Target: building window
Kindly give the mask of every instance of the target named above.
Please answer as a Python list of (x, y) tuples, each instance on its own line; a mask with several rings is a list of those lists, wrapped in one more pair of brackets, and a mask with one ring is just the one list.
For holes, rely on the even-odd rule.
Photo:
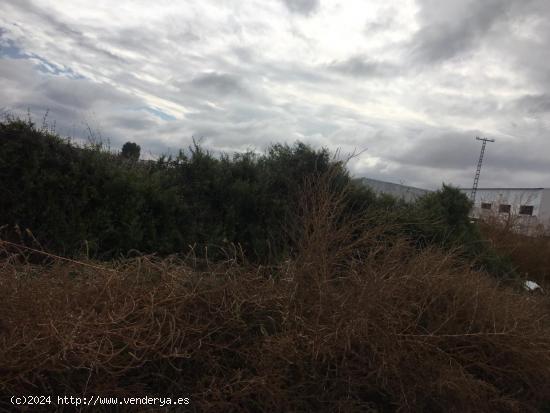
[(490, 203), (481, 203), (481, 209), (487, 210), (491, 210), (492, 208), (492, 204)]
[(499, 213), (510, 213), (511, 209), (511, 205), (509, 204), (500, 204), (499, 207)]
[(534, 207), (532, 206), (525, 205), (521, 205), (520, 207), (519, 214), (524, 215), (533, 215), (533, 213)]

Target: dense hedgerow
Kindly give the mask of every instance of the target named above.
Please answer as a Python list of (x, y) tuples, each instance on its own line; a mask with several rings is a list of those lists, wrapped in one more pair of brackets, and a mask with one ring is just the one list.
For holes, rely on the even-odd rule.
[[(133, 250), (162, 254), (182, 252), (194, 246), (225, 246), (239, 243), (251, 258), (266, 260), (282, 256), (287, 245), (284, 227), (288, 211), (292, 209), (298, 186), (307, 174), (325, 172), (331, 167), (338, 168), (341, 184), (349, 183), (349, 175), (342, 164), (332, 160), (327, 150), (314, 150), (303, 144), (273, 146), (263, 155), (248, 153), (216, 157), (196, 144), (174, 157), (162, 157), (156, 161), (140, 161), (108, 152), (99, 146), (80, 147), (51, 133), (38, 129), (28, 121), (9, 119), (0, 123), (0, 181), (2, 185), (2, 196), (0, 200), (0, 226), (5, 225), (4, 230), (17, 226), (22, 230), (29, 229), (37, 240), (46, 249), (66, 255), (77, 255), (85, 251), (89, 255), (107, 258)], [(358, 187), (354, 194), (354, 204), (364, 206), (375, 199), (368, 189)]]
[[(251, 152), (239, 154), (215, 156), (196, 144), (176, 156), (162, 157), (155, 161), (138, 161), (140, 147), (128, 143), (121, 154), (112, 153), (97, 145), (79, 146), (50, 132), (35, 127), (31, 122), (10, 118), (0, 123), (0, 181), (3, 187), (0, 202), (0, 224), (5, 238), (39, 244), (39, 248), (65, 255), (109, 258), (135, 251), (160, 254), (185, 253), (191, 249), (219, 259), (219, 248), (238, 244), (249, 260), (274, 263), (291, 254), (292, 225), (288, 214), (296, 209), (301, 186), (306, 177), (332, 171), (331, 191), (337, 191), (345, 186), (349, 188), (344, 202), (347, 210), (359, 215), (371, 210), (383, 211), (377, 224), (398, 223), (398, 232), (406, 235), (420, 248), (438, 244), (448, 249), (460, 248), (465, 256), (476, 259), (480, 266), (498, 275), (510, 275), (510, 264), (489, 248), (468, 216), (470, 205), (468, 199), (456, 189), (446, 186), (410, 205), (387, 196), (375, 197), (372, 191), (351, 179), (344, 162), (334, 160), (327, 149), (315, 150), (305, 144), (273, 145), (262, 156)], [(19, 229), (23, 235), (14, 234), (13, 228)]]
[(417, 246), (424, 247), (431, 245), (442, 246), (449, 250), (459, 250), (462, 256), (472, 262), (475, 268), (485, 270), (500, 278), (511, 279), (517, 276), (509, 256), (503, 254), (499, 254), (483, 236), (477, 223), (472, 220), (469, 214), (472, 206), (471, 201), (457, 188), (443, 184), (441, 189), (423, 196), (415, 204), (402, 207), (396, 221), (403, 223), (400, 230), (416, 241)]

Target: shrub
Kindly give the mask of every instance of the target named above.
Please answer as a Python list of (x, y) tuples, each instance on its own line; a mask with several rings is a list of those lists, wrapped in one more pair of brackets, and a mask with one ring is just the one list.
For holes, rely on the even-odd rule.
[(351, 215), (345, 204), (349, 186), (335, 193), (331, 181), (308, 179), (294, 216), (297, 225), (295, 258), (275, 267), (239, 265), (235, 257), (199, 270), (192, 256), (186, 261), (148, 256), (108, 263), (55, 261), (47, 268), (19, 263), (10, 256), (0, 262), (0, 286), (6, 297), (1, 301), (0, 396), (42, 393), (109, 396), (189, 396), (193, 411), (286, 411), (413, 412), (417, 411), (536, 412), (550, 406), (550, 328), (547, 317), (548, 305), (544, 298), (520, 294), (501, 285), (483, 273), (472, 271), (468, 263), (434, 246), (418, 251), (409, 240), (392, 234), (391, 228), (373, 226), (378, 217)]
[[(62, 254), (73, 255), (81, 252), (85, 242), (90, 253), (108, 256), (134, 248), (148, 250), (152, 247), (161, 252), (172, 251), (178, 247), (176, 240), (180, 238), (171, 227), (171, 220), (178, 212), (178, 200), (176, 194), (165, 186), (170, 181), (160, 171), (149, 168), (148, 164), (131, 164), (120, 162), (119, 158), (97, 147), (79, 147), (52, 134), (36, 129), (31, 123), (14, 120), (0, 123), (0, 176), (5, 194), (0, 202), (1, 224), (29, 229), (45, 248)], [(161, 201), (163, 213), (151, 213)], [(146, 200), (155, 200), (153, 205), (146, 204)]]
[(122, 147), (121, 153), (121, 157), (133, 161), (135, 161), (139, 160), (140, 154), (140, 146), (135, 143), (131, 142), (126, 142)]
[(413, 205), (406, 205), (399, 208), (400, 214), (397, 215), (397, 221), (404, 224), (404, 230), (415, 242), (418, 248), (424, 248), (430, 245), (436, 245), (448, 250), (460, 252), (461, 256), (473, 262), (479, 269), (488, 271), (499, 278), (510, 279), (517, 277), (510, 259), (505, 255), (498, 253), (482, 236), (478, 225), (470, 218), (471, 202), (458, 188), (443, 184), (440, 190), (422, 196)]
[[(350, 179), (344, 165), (333, 160), (326, 149), (317, 151), (301, 143), (293, 145), (274, 145), (263, 155), (248, 153), (216, 157), (196, 144), (174, 157), (162, 157), (157, 161), (139, 161), (139, 147), (129, 142), (125, 144), (121, 157), (104, 150), (100, 144), (89, 147), (80, 147), (49, 132), (36, 129), (32, 123), (15, 119), (8, 119), (0, 123), (0, 179), (3, 185), (3, 195), (0, 201), (0, 227), (29, 229), (44, 249), (64, 255), (77, 256), (84, 252), (98, 258), (110, 258), (136, 250), (146, 253), (170, 254), (184, 252), (190, 248), (205, 252), (209, 246), (212, 259), (220, 256), (218, 247), (240, 244), (250, 259), (269, 263), (289, 255), (288, 237), (283, 229), (289, 211), (294, 207), (300, 184), (308, 174), (325, 172), (333, 166), (338, 170), (338, 186), (346, 185)], [(373, 198), (366, 189), (358, 189), (350, 201), (350, 208), (361, 208)], [(18, 238), (12, 233), (3, 237)], [(124, 162), (124, 157), (133, 161)]]

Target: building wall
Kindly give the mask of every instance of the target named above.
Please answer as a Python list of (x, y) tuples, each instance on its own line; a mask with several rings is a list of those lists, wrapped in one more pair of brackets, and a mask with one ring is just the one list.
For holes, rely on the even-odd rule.
[(550, 188), (546, 188), (542, 190), (542, 194), (540, 206), (539, 220), (550, 230)]
[[(540, 230), (540, 224), (546, 225), (550, 220), (550, 190), (542, 188), (479, 188), (477, 191), (475, 204), (471, 214), (476, 217), (480, 217), (492, 215), (501, 219), (506, 220), (512, 217), (514, 225), (518, 231), (525, 233), (534, 233)], [(520, 214), (520, 205), (533, 206), (533, 215)], [(499, 205), (506, 204), (511, 206), (510, 214), (503, 213), (499, 213)], [(482, 203), (491, 203), (493, 207), (489, 210), (480, 208)], [(463, 189), (461, 190), (469, 196), (472, 189)]]
[[(520, 232), (530, 234), (539, 233), (542, 225), (546, 228), (546, 232), (550, 235), (550, 188), (477, 188), (476, 199), (471, 216), (478, 217), (493, 215), (501, 219), (506, 220), (512, 217), (514, 222), (514, 227)], [(369, 187), (377, 194), (388, 194), (412, 203), (420, 197), (433, 191), (408, 186), (366, 178), (359, 178), (358, 181)], [(521, 205), (534, 206), (532, 215), (519, 214)], [(510, 214), (499, 213), (499, 207), (503, 203), (511, 206)], [(491, 210), (481, 209), (481, 203), (492, 203)], [(459, 189), (469, 197), (471, 192), (471, 187)]]
[(375, 193), (380, 194), (387, 194), (403, 200), (407, 202), (412, 202), (431, 191), (419, 188), (403, 185), (382, 181), (366, 178), (360, 178), (360, 182), (365, 185), (371, 188)]
[(512, 214), (519, 214), (519, 209), (521, 205), (529, 205), (534, 207), (533, 216), (539, 216), (542, 197), (542, 189), (520, 189), (506, 188), (484, 189), (482, 188), (477, 191), (474, 208), (480, 208), (482, 202), (494, 204), (494, 208), (498, 208), (498, 204), (507, 204), (511, 205), (511, 210)]

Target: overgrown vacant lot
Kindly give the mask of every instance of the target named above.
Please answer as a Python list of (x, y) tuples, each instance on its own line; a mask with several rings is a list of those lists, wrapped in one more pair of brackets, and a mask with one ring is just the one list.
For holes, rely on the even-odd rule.
[(236, 254), (214, 265), (190, 256), (185, 259), (145, 257), (101, 263), (89, 261), (81, 263), (52, 259), (41, 265), (25, 262), (23, 254), (6, 248), (0, 267), (0, 329), (0, 388), (3, 396), (14, 394), (56, 394), (130, 396), (157, 395), (190, 396), (189, 410), (221, 412), (239, 411), (446, 412), (539, 412), (550, 408), (550, 327), (547, 298), (528, 295), (512, 286), (501, 285), (490, 275), (472, 270), (469, 263), (434, 247), (419, 248), (387, 227), (374, 226), (371, 218), (345, 218), (337, 196), (329, 195), (320, 184), (313, 184), (298, 218), (297, 252), (292, 259), (271, 268), (248, 264)]
[(510, 257), (515, 267), (517, 273), (526, 279), (535, 280), (547, 289), (550, 287), (550, 237), (546, 236), (542, 233), (531, 236), (522, 235), (513, 229), (514, 220), (518, 218), (513, 216), (507, 221), (503, 221), (492, 217), (484, 222), (480, 222), (483, 236), (487, 239), (494, 250), (500, 254)]

